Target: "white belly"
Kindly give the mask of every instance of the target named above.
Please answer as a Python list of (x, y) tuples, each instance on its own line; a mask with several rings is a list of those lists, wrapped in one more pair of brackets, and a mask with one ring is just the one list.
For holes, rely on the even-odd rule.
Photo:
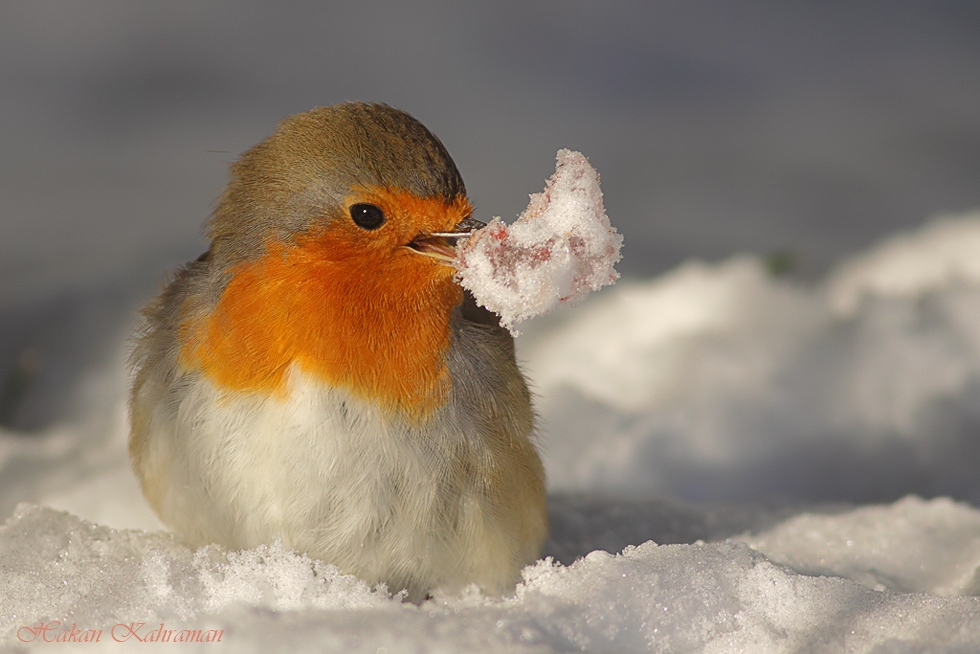
[(413, 598), (436, 586), (451, 590), (472, 582), (497, 592), (513, 583), (521, 565), (534, 556), (544, 535), (543, 498), (527, 498), (526, 469), (499, 459), (508, 446), (486, 432), (450, 403), (422, 431), (388, 419), (375, 408), (293, 370), (290, 379), (292, 392), (285, 398), (222, 392), (200, 377), (185, 378), (178, 392), (171, 388), (167, 401), (144, 387), (151, 413), (145, 417), (144, 456), (136, 465), (148, 497), (162, 519), (192, 544), (216, 542), (231, 548), (248, 548), (280, 538), (286, 545), (333, 564), (372, 583), (387, 582), (391, 591), (406, 587)]

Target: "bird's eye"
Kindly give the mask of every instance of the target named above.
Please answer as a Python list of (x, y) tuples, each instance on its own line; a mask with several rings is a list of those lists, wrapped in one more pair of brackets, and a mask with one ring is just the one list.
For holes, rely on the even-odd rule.
[(379, 228), (385, 221), (385, 217), (383, 211), (378, 207), (372, 204), (358, 203), (350, 206), (349, 211), (353, 222), (360, 227), (367, 230), (373, 230)]

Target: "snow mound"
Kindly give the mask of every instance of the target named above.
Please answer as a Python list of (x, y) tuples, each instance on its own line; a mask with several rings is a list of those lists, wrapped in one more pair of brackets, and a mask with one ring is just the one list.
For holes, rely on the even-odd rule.
[[(103, 528), (50, 509), (23, 505), (0, 531), (0, 597), (0, 645), (36, 646), (74, 628), (82, 632), (101, 632), (100, 644), (126, 643), (187, 629), (209, 630), (229, 651), (462, 652), (565, 652), (574, 651), (669, 652), (684, 651), (725, 652), (866, 651), (878, 646), (907, 651), (980, 647), (980, 600), (970, 597), (878, 592), (848, 579), (800, 575), (739, 542), (662, 546), (648, 541), (616, 555), (597, 550), (566, 567), (546, 559), (526, 568), (513, 597), (485, 597), (473, 588), (457, 596), (439, 596), (416, 607), (323, 565), (275, 545), (230, 554), (212, 546), (191, 552), (168, 535)], [(912, 501), (880, 509), (892, 515), (878, 538), (901, 538), (903, 529), (892, 531), (892, 524), (915, 520), (924, 508)], [(867, 558), (856, 574), (888, 562), (889, 552), (876, 552), (868, 539), (855, 545)], [(963, 508), (972, 522), (980, 521), (977, 510)], [(926, 513), (944, 512), (943, 507), (924, 507)], [(930, 538), (924, 530), (916, 538)]]
[(613, 266), (619, 261), (622, 238), (610, 224), (604, 212), (598, 174), (581, 153), (563, 149), (558, 152), (556, 170), (542, 193), (532, 194), (529, 205), (512, 225), (505, 225), (498, 216), (458, 247), (455, 263), (461, 285), (471, 291), (478, 303), (499, 315), (503, 326), (516, 335), (515, 324), (535, 316), (546, 313), (561, 303), (578, 301), (588, 293), (613, 283), (619, 277)]
[[(980, 465), (976, 436), (980, 427), (980, 276), (973, 277), (960, 244), (976, 242), (980, 220), (974, 214), (957, 221), (945, 220), (902, 238), (899, 250), (886, 243), (843, 263), (825, 282), (812, 285), (770, 275), (759, 258), (742, 256), (717, 263), (689, 262), (658, 278), (619, 284), (538, 333), (532, 324), (517, 345), (539, 399), (538, 409), (543, 418), (544, 458), (551, 489), (645, 498), (657, 493), (697, 501), (733, 502), (765, 500), (879, 502), (914, 493), (926, 496), (947, 495), (980, 503), (976, 472)], [(904, 270), (902, 283), (875, 282), (881, 270)]]
[(862, 301), (875, 296), (887, 296), (912, 298), (921, 297), (929, 291), (958, 283), (980, 285), (980, 212), (955, 218), (949, 217), (938, 219), (917, 231), (898, 234), (886, 239), (868, 252), (854, 257), (842, 264), (827, 283), (830, 306), (840, 315), (847, 316), (856, 313)]
[(193, 551), (180, 544), (172, 534), (113, 529), (83, 521), (67, 513), (23, 503), (0, 531), (0, 567), (3, 571), (0, 621), (9, 637), (12, 627), (68, 618), (81, 624), (102, 625), (133, 621), (188, 620), (240, 603), (280, 611), (307, 608), (359, 608), (376, 606), (388, 599), (383, 589), (373, 590), (356, 578), (340, 574), (337, 568), (288, 551), (278, 544), (230, 554), (213, 545)]
[[(550, 332), (543, 345), (525, 350), (535, 385), (548, 390), (564, 385), (583, 390), (589, 396), (625, 412), (665, 407), (674, 393), (681, 391), (694, 370), (706, 340), (746, 327), (768, 332), (765, 350), (783, 349), (799, 338), (800, 324), (810, 312), (805, 302), (788, 288), (772, 282), (756, 258), (738, 257), (716, 265), (690, 261), (661, 277), (647, 282), (627, 282), (575, 312), (565, 323)], [(738, 371), (757, 378), (767, 369), (761, 352), (753, 355), (757, 368)], [(776, 315), (780, 320), (779, 329), (766, 330)]]
[(873, 589), (946, 595), (980, 595), (980, 512), (969, 506), (943, 498), (927, 501), (911, 495), (891, 505), (861, 507), (839, 515), (800, 514), (758, 535), (738, 538), (776, 562), (808, 575), (838, 576), (856, 580)]

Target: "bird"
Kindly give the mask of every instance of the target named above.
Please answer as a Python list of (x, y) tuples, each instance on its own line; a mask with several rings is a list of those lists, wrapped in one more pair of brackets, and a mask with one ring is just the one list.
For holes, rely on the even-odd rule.
[(548, 530), (544, 472), (537, 448), (538, 432), (529, 386), (516, 360), (513, 337), (457, 283), (452, 263), (456, 244), (479, 228), (459, 170), (440, 140), (411, 115), (385, 104), (352, 102), (313, 109), (282, 120), (270, 136), (240, 156), (206, 226), (210, 247), (197, 259), (180, 268), (145, 310), (133, 339), (129, 453), (144, 496), (162, 522), (192, 548), (214, 543), (233, 551), (276, 542), (416, 602), (471, 586), (498, 595), (513, 591), (523, 566), (538, 559)]

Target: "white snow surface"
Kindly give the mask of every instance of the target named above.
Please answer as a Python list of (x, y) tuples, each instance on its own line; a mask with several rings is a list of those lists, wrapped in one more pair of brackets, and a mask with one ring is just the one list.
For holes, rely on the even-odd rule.
[[(980, 278), (975, 268), (980, 222), (980, 214), (943, 219), (845, 260), (822, 281), (808, 284), (772, 276), (749, 255), (717, 263), (690, 262), (657, 279), (627, 281), (578, 307), (532, 322), (517, 343), (542, 410), (552, 529), (545, 559), (529, 567), (511, 595), (489, 598), (473, 588), (455, 597), (439, 594), (419, 607), (275, 544), (236, 553), (210, 547), (193, 552), (161, 529), (141, 498), (126, 457), (124, 348), (84, 373), (74, 401), (88, 409), (38, 434), (0, 432), (0, 503), (9, 517), (0, 531), (0, 650), (142, 651), (134, 636), (196, 629), (221, 636), (221, 642), (152, 644), (164, 650), (258, 652), (974, 652), (980, 650), (980, 488), (975, 472), (980, 466)], [(41, 623), (50, 639), (69, 627), (103, 632), (98, 644), (42, 643)]]
[(615, 282), (619, 276), (614, 267), (619, 260), (622, 238), (611, 225), (604, 211), (598, 174), (581, 153), (562, 148), (557, 154), (556, 171), (548, 181), (543, 192), (531, 195), (529, 205), (511, 226), (496, 217), (458, 247), (455, 264), (461, 285), (471, 291), (478, 303), (499, 315), (502, 325), (518, 336), (517, 323), (548, 312), (562, 303), (575, 304), (590, 292)]
[(980, 213), (933, 222), (916, 233), (903, 234), (843, 262), (821, 282), (807, 285), (770, 275), (760, 259), (744, 255), (715, 264), (692, 261), (652, 281), (625, 281), (567, 314), (567, 320), (537, 330), (533, 322), (518, 343), (545, 417), (546, 463), (553, 489), (635, 496), (664, 493), (692, 500), (730, 501), (770, 499), (873, 501), (912, 492), (928, 495), (949, 494), (980, 503), (978, 436), (980, 409)]
[[(879, 644), (892, 652), (941, 647), (951, 651), (980, 645), (980, 598), (922, 593), (921, 588), (943, 587), (965, 560), (935, 561), (927, 573), (908, 575), (906, 592), (878, 590), (840, 576), (810, 576), (766, 558), (763, 535), (753, 549), (737, 541), (661, 546), (649, 541), (615, 554), (596, 550), (567, 567), (545, 560), (526, 568), (512, 598), (484, 597), (475, 588), (455, 597), (438, 596), (419, 606), (409, 605), (331, 567), (285, 550), (278, 544), (230, 554), (211, 546), (193, 552), (166, 534), (112, 530), (51, 509), (22, 504), (0, 533), (0, 555), (6, 599), (0, 612), (3, 635), (9, 644), (56, 636), (67, 627), (102, 631), (100, 644), (133, 646), (163, 625), (165, 630), (220, 630), (223, 645), (236, 651), (453, 652), (491, 651), (524, 652), (614, 651), (619, 652), (774, 652), (867, 650)], [(875, 510), (885, 530), (877, 539), (911, 535), (906, 531), (891, 535), (889, 525), (925, 517), (932, 527), (893, 547), (898, 553), (876, 553), (873, 543), (859, 541), (852, 547), (863, 555), (837, 565), (835, 571), (865, 578), (883, 574), (874, 566), (892, 556), (978, 543), (980, 512), (946, 502), (911, 499)], [(833, 547), (835, 522), (849, 529), (866, 516), (848, 514), (824, 519)], [(809, 559), (813, 546), (797, 551), (798, 569), (824, 566), (822, 559)], [(954, 526), (957, 511), (965, 513), (971, 527)], [(176, 647), (205, 649), (215, 644), (176, 643)], [(782, 543), (789, 539), (778, 533), (772, 538)], [(45, 633), (39, 626), (58, 624)]]

